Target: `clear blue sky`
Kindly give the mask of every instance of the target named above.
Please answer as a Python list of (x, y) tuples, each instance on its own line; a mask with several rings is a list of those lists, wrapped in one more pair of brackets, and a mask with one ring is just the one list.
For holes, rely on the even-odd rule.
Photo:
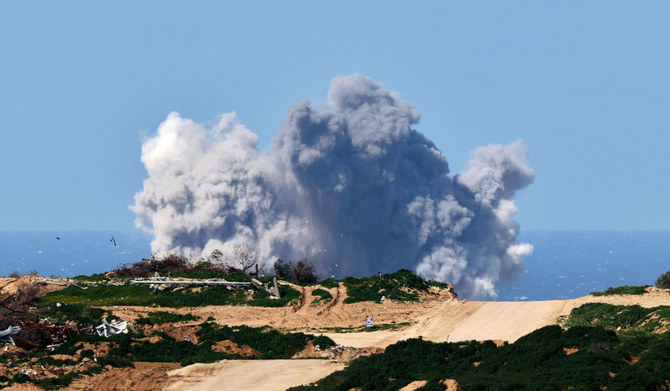
[(127, 210), (147, 173), (140, 162), (141, 143), (172, 110), (200, 122), (215, 120), (222, 112), (237, 111), (239, 120), (259, 135), (262, 148), (269, 145), (290, 104), (308, 97), (315, 105), (324, 104), (331, 77), (360, 71), (416, 105), (423, 118), (417, 127), (443, 151), (455, 173), (464, 169), (470, 151), (478, 146), (524, 139), (537, 180), (516, 197), (522, 229), (670, 229), (668, 153), (670, 140), (670, 1), (591, 1), (587, 2), (507, 1), (337, 2), (219, 1), (0, 1), (0, 230), (133, 229), (134, 214)]

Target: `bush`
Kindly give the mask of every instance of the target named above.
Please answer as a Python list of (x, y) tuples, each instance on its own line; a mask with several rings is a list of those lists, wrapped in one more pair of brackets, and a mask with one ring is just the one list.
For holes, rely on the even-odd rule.
[(134, 322), (138, 325), (159, 325), (167, 323), (173, 323), (191, 321), (199, 318), (191, 314), (187, 314), (183, 315), (172, 313), (164, 311), (158, 311), (156, 312), (149, 312), (147, 317), (143, 317), (139, 318)]
[(102, 273), (96, 273), (98, 274), (93, 274), (89, 276), (83, 275), (79, 275), (72, 278), (77, 281), (92, 282), (108, 281), (109, 279)]
[(322, 336), (317, 336), (313, 338), (313, 345), (319, 347), (319, 349), (323, 350), (335, 345), (336, 343), (330, 338), (326, 336), (320, 335)]
[(430, 286), (427, 282), (415, 275), (410, 270), (402, 269), (394, 273), (362, 278), (348, 277), (344, 280), (344, 284), (347, 289), (347, 297), (344, 302), (347, 303), (353, 303), (365, 301), (380, 301), (381, 297), (384, 296), (389, 299), (404, 301), (417, 301), (419, 298), (419, 292), (428, 290)]
[(655, 287), (659, 288), (664, 289), (670, 289), (670, 270), (660, 275), (656, 281)]
[(340, 285), (338, 283), (335, 279), (331, 278), (329, 278), (320, 282), (320, 285), (324, 287), (324, 288), (331, 289), (336, 288)]
[(592, 295), (595, 296), (623, 295), (640, 295), (644, 294), (649, 286), (648, 285), (642, 286), (632, 286), (627, 285), (614, 288), (611, 287), (606, 290), (602, 292), (593, 292)]
[(315, 283), (320, 279), (316, 273), (316, 264), (313, 262), (308, 262), (307, 257), (301, 261), (298, 261), (293, 268), (293, 278), (295, 282), (307, 284)]
[(119, 318), (112, 316), (112, 312), (82, 304), (71, 304), (67, 305), (62, 305), (59, 307), (54, 306), (43, 313), (43, 316), (57, 319), (64, 322), (69, 321), (74, 321), (82, 325), (90, 325), (97, 326), (103, 317), (106, 317), (110, 320)]
[(281, 259), (277, 259), (273, 265), (274, 271), (277, 277), (289, 279), (293, 279), (293, 271), (292, 273), (293, 265), (291, 262), (286, 262)]
[(188, 260), (184, 255), (169, 254), (159, 260), (153, 253), (149, 258), (143, 258), (142, 261), (129, 265), (123, 265), (119, 268), (108, 273), (108, 275), (112, 277), (119, 277), (142, 278), (150, 277), (157, 273), (169, 273), (182, 272), (188, 269)]
[(334, 298), (333, 297), (329, 292), (323, 289), (319, 288), (316, 289), (312, 291), (312, 296), (316, 296), (320, 298), (314, 301), (320, 302), (322, 302), (321, 301), (325, 303), (330, 301)]

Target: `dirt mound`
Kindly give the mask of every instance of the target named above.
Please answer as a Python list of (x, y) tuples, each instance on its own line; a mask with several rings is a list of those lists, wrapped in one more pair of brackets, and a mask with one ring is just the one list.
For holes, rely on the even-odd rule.
[(38, 288), (37, 297), (45, 295), (50, 292), (59, 290), (65, 288), (68, 283), (68, 279), (58, 278), (49, 278), (30, 275), (15, 278), (10, 277), (0, 278), (0, 296), (7, 295), (12, 295), (17, 293), (21, 287), (28, 285), (33, 285)]
[(233, 342), (228, 340), (224, 340), (216, 343), (211, 349), (218, 352), (223, 352), (233, 354), (238, 354), (245, 357), (253, 357), (260, 356), (261, 352), (247, 345), (239, 345)]
[(43, 391), (43, 389), (31, 383), (25, 383), (23, 384), (16, 384), (9, 387), (3, 388), (3, 390), (8, 391)]
[(166, 374), (170, 371), (180, 367), (178, 363), (155, 363), (135, 362), (135, 368), (114, 368), (94, 376), (80, 379), (77, 380), (63, 390), (74, 391), (79, 391), (134, 390), (160, 391), (169, 383)]

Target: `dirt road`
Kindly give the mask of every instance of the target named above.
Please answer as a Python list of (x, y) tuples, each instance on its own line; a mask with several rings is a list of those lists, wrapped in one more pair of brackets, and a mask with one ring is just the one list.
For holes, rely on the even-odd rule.
[(163, 389), (169, 391), (224, 390), (255, 391), (282, 391), (294, 386), (305, 385), (325, 377), (331, 373), (344, 368), (345, 364), (327, 360), (225, 360), (211, 364), (196, 364), (168, 372), (168, 379), (169, 385)]

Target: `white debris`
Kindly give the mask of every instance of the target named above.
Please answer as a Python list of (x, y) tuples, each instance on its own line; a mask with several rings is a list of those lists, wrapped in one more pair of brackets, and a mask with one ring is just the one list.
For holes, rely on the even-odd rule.
[(10, 343), (14, 346), (14, 341), (12, 337), (11, 336), (16, 334), (22, 329), (18, 326), (11, 326), (6, 329), (7, 330), (1, 331), (0, 332), (0, 342)]
[(121, 334), (121, 333), (126, 334), (128, 333), (128, 322), (122, 321), (117, 321), (117, 320), (110, 322), (112, 323), (107, 322), (106, 318), (102, 318), (102, 324), (96, 327), (96, 333), (100, 336), (108, 337), (112, 335)]

